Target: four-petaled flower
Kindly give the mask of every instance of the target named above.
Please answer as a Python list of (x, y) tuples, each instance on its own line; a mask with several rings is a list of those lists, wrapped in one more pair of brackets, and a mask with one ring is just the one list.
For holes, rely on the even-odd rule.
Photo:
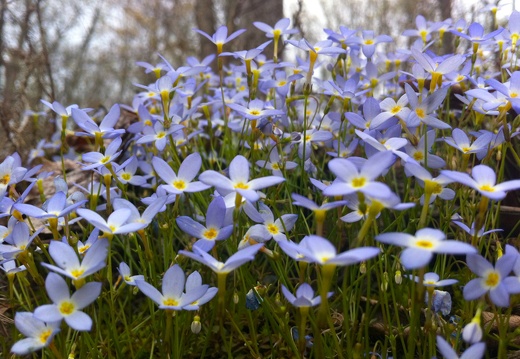
[(429, 228), (424, 228), (417, 231), (415, 236), (407, 233), (399, 233), (395, 232), (379, 234), (375, 239), (383, 243), (407, 247), (401, 254), (400, 259), (401, 263), (408, 269), (414, 269), (423, 267), (427, 265), (433, 257), (433, 253), (454, 254), (474, 254), (477, 252), (475, 248), (469, 244), (453, 240), (445, 240), (445, 235), (441, 230)]

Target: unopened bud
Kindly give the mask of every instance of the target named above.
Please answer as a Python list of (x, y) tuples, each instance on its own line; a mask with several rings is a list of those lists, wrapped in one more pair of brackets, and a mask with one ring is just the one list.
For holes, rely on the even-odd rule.
[(196, 334), (200, 333), (201, 329), (201, 325), (200, 318), (198, 315), (195, 315), (192, 323), (191, 324), (191, 331), (195, 334)]
[(383, 280), (381, 284), (381, 290), (384, 292), (386, 292), (388, 288), (388, 281), (389, 281), (388, 277), (388, 273), (386, 272), (384, 272), (383, 275)]
[(366, 267), (366, 262), (362, 262), (360, 265), (360, 272), (361, 274), (365, 274), (367, 270)]
[(237, 292), (235, 291), (233, 295), (233, 300), (234, 304), (238, 304), (239, 302), (239, 296)]
[(395, 282), (395, 283), (400, 285), (402, 282), (402, 274), (400, 270), (397, 270), (395, 273), (395, 278), (394, 276)]

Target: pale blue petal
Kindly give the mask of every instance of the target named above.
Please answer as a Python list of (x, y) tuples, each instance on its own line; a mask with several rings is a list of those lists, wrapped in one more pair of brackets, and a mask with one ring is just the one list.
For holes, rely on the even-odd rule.
[(195, 177), (199, 171), (202, 165), (202, 161), (201, 157), (199, 153), (193, 153), (187, 156), (180, 166), (178, 172), (178, 176), (183, 179), (187, 182), (191, 182)]
[(136, 280), (135, 283), (141, 292), (147, 296), (159, 305), (162, 305), (162, 301), (163, 297), (161, 293), (154, 287), (150, 284), (144, 281)]
[(79, 331), (90, 331), (90, 330), (92, 326), (92, 319), (85, 313), (81, 311), (75, 311), (69, 315), (64, 318), (66, 323), (72, 328)]
[(433, 256), (432, 252), (417, 248), (407, 248), (401, 253), (400, 257), (400, 261), (403, 266), (407, 269), (415, 269), (423, 267), (427, 265), (431, 260)]
[(481, 277), (485, 276), (486, 272), (487, 272), (494, 269), (493, 265), (483, 257), (481, 255), (475, 254), (471, 254), (473, 255), (468, 255), (466, 259), (466, 263), (470, 270), (477, 275)]
[(483, 286), (482, 282), (482, 278), (476, 278), (471, 280), (464, 286), (463, 291), (463, 296), (465, 300), (474, 300), (479, 298), (487, 292), (487, 289)]
[(203, 234), (203, 232), (207, 229), (203, 225), (197, 222), (190, 217), (186, 216), (181, 216), (176, 219), (176, 222), (180, 229), (191, 236), (195, 237), (196, 238), (201, 238)]
[(176, 264), (168, 269), (165, 273), (163, 278), (162, 285), (162, 291), (164, 297), (173, 298), (180, 298), (184, 290), (185, 282), (185, 274), (181, 267)]
[(35, 318), (45, 322), (55, 322), (59, 321), (63, 319), (63, 316), (58, 309), (56, 305), (43, 305), (35, 309), (34, 314)]
[(68, 286), (65, 280), (57, 274), (51, 272), (47, 276), (45, 283), (45, 287), (50, 299), (55, 303), (57, 303), (65, 299), (70, 298), (70, 294)]
[(496, 305), (500, 307), (509, 307), (509, 294), (505, 286), (501, 283), (493, 289), (489, 291), (489, 295), (492, 302)]
[(83, 286), (72, 295), (71, 299), (76, 305), (76, 310), (80, 310), (89, 305), (96, 300), (99, 296), (101, 292), (102, 284), (99, 282), (89, 282)]

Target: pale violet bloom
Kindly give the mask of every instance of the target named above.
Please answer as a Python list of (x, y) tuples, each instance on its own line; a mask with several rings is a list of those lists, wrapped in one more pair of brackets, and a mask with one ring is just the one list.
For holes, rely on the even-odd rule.
[[(405, 138), (397, 137), (384, 138), (386, 137), (377, 138), (373, 137), (370, 132), (363, 132), (356, 129), (355, 132), (363, 141), (365, 144), (369, 145), (369, 147), (365, 147), (365, 151), (373, 153), (390, 151), (401, 158), (407, 160), (408, 156), (407, 154), (399, 150), (407, 145), (408, 142)], [(371, 146), (373, 149), (371, 152), (369, 149)], [(375, 134), (378, 132), (371, 132)]]
[(35, 232), (31, 236), (29, 226), (24, 222), (10, 221), (9, 224), (13, 223), (12, 224), (12, 232), (8, 234), (4, 242), (0, 244), (0, 258), (2, 255), (4, 259), (13, 259), (17, 257), (21, 252), (27, 251), (34, 238), (40, 233), (43, 228), (41, 228)]
[(135, 232), (146, 227), (147, 223), (140, 223), (136, 222), (132, 223), (127, 223), (133, 212), (127, 208), (120, 208), (111, 213), (107, 220), (100, 216), (97, 212), (87, 209), (78, 209), (77, 213), (91, 224), (105, 233), (110, 235), (130, 233)]
[[(217, 287), (209, 287), (204, 295), (198, 299), (183, 307), (184, 310), (199, 310), (200, 306), (208, 302), (215, 296), (218, 291)], [(185, 287), (185, 293), (189, 293), (202, 285), (202, 277), (198, 271), (194, 271), (187, 277)]]
[(208, 189), (210, 186), (198, 181), (193, 181), (193, 180), (199, 172), (202, 165), (202, 160), (199, 153), (192, 153), (186, 157), (180, 165), (177, 176), (168, 163), (158, 157), (153, 157), (152, 162), (154, 169), (157, 174), (166, 184), (160, 186), (168, 192), (175, 194), (180, 194), (186, 192), (199, 192)]
[(197, 261), (209, 267), (213, 271), (218, 274), (227, 274), (249, 261), (253, 260), (257, 252), (263, 247), (263, 243), (258, 243), (240, 250), (228, 258), (227, 262), (220, 262), (209, 254), (197, 247), (193, 247), (193, 252), (181, 250), (178, 253)]
[(32, 205), (22, 203), (18, 203), (14, 205), (14, 209), (15, 209), (22, 213), (34, 218), (47, 219), (57, 219), (66, 216), (88, 201), (86, 200), (81, 200), (68, 206), (66, 194), (60, 191), (56, 193), (46, 202), (45, 209), (40, 208)]
[(140, 214), (136, 206), (127, 200), (126, 199), (118, 198), (114, 199), (113, 206), (114, 209), (117, 210), (126, 208), (131, 210), (131, 214), (128, 218), (126, 222), (128, 224), (133, 223), (149, 225), (157, 214), (165, 204), (167, 199), (166, 197), (162, 197), (153, 202)]
[(475, 229), (475, 222), (471, 223), (471, 228), (469, 227), (464, 223), (458, 220), (453, 220), (452, 223), (456, 225), (471, 236), (472, 237), (477, 236), (475, 237), (480, 238), (486, 235), (491, 233), (503, 231), (502, 229), (493, 229), (486, 231), (484, 231), (484, 224), (481, 229), (477, 231)]
[(229, 174), (229, 178), (216, 171), (210, 170), (205, 171), (199, 176), (199, 180), (208, 185), (213, 186), (217, 189), (220, 194), (224, 196), (232, 192), (236, 192), (246, 199), (252, 202), (256, 202), (260, 197), (256, 191), (270, 186), (276, 185), (286, 180), (285, 179), (277, 176), (268, 176), (249, 180), (249, 163), (247, 159), (241, 155), (237, 155), (231, 162), (228, 169)]
[(138, 160), (136, 156), (132, 156), (121, 165), (114, 166), (116, 175), (119, 181), (124, 184), (130, 184), (136, 186), (141, 186), (146, 185), (146, 181), (148, 177), (143, 176), (135, 174), (138, 168), (138, 164), (139, 164)]
[(74, 280), (85, 278), (105, 267), (106, 265), (105, 261), (108, 253), (108, 241), (106, 238), (102, 238), (94, 243), (86, 253), (81, 263), (75, 251), (69, 244), (59, 241), (51, 241), (49, 248), (49, 253), (56, 265), (52, 265), (47, 263), (40, 263), (45, 267), (53, 271), (73, 279)]
[(422, 123), (436, 129), (448, 129), (452, 127), (450, 125), (435, 117), (434, 113), (443, 102), (447, 94), (449, 87), (444, 87), (437, 90), (428, 96), (422, 96), (420, 100), (418, 95), (409, 84), (405, 84), (405, 88), (411, 110), (405, 122), (407, 123), (408, 127), (413, 128), (417, 127)]
[(233, 225), (225, 223), (226, 217), (226, 206), (223, 197), (217, 197), (209, 204), (206, 215), (206, 227), (188, 216), (181, 216), (176, 219), (176, 222), (180, 229), (191, 236), (198, 239), (194, 246), (198, 247), (206, 252), (210, 251), (214, 246), (216, 241), (224, 240), (231, 236), (233, 229)]
[(451, 254), (472, 254), (477, 253), (477, 250), (469, 244), (453, 240), (445, 240), (445, 234), (441, 231), (437, 229), (428, 228), (424, 228), (417, 231), (415, 236), (407, 233), (393, 232), (380, 234), (374, 238), (383, 243), (407, 247), (401, 254), (400, 259), (402, 265), (408, 269), (414, 269), (424, 267), (431, 261), (434, 253)]
[(495, 266), (494, 266), (485, 258), (478, 254), (472, 254), (467, 256), (466, 262), (471, 271), (479, 277), (469, 281), (464, 287), (463, 294), (465, 300), (474, 300), (479, 298), (489, 292), (489, 297), (494, 304), (501, 307), (508, 307), (510, 302), (508, 288), (504, 281), (513, 268), (518, 258), (518, 253), (511, 245), (506, 245), (506, 253), (498, 259)]
[(54, 337), (60, 330), (60, 326), (61, 320), (57, 321), (45, 322), (34, 317), (33, 313), (27, 312), (17, 312), (14, 319), (16, 328), (27, 337), (18, 341), (11, 347), (11, 352), (20, 355), (26, 355), (30, 353), (41, 349), (48, 346), (52, 341)]
[(95, 152), (89, 152), (82, 155), (83, 162), (92, 163), (83, 167), (83, 170), (89, 170), (98, 168), (109, 164), (119, 157), (122, 151), (118, 151), (122, 143), (122, 138), (118, 137), (111, 142), (106, 148), (105, 153)]
[(280, 156), (277, 148), (273, 146), (273, 148), (269, 153), (269, 161), (262, 160), (258, 160), (256, 163), (257, 167), (264, 168), (273, 172), (271, 173), (276, 176), (283, 177), (283, 170), (290, 170), (295, 168), (299, 165), (295, 162), (286, 160), (284, 156)]
[(440, 157), (432, 154), (431, 152), (433, 144), (436, 142), (435, 135), (436, 130), (429, 130), (426, 134), (421, 137), (417, 145), (413, 145), (409, 143), (405, 146), (405, 150), (408, 155), (414, 160), (419, 163), (430, 168), (436, 169), (444, 167), (447, 163)]
[(217, 29), (215, 33), (211, 36), (204, 32), (198, 29), (192, 29), (195, 31), (205, 37), (216, 45), (220, 49), (219, 54), (222, 49), (222, 46), (226, 43), (234, 39), (247, 30), (241, 29), (234, 32), (228, 36), (228, 28), (223, 25)]
[(461, 55), (453, 55), (446, 58), (442, 61), (437, 61), (433, 59), (428, 55), (420, 51), (416, 48), (412, 47), (411, 50), (412, 55), (424, 70), (431, 74), (432, 85), (430, 87), (431, 90), (435, 89), (436, 86), (441, 87), (442, 83), (442, 76), (448, 73), (456, 70), (466, 60), (465, 56)]
[[(263, 239), (266, 241), (272, 238), (276, 241), (287, 240), (285, 232), (291, 230), (294, 226), (298, 217), (296, 214), (285, 214), (275, 220), (274, 215), (269, 207), (261, 202), (257, 205), (259, 206), (258, 215), (262, 219), (261, 224), (254, 225), (250, 230), (254, 230), (253, 228), (263, 227), (265, 231), (261, 230), (267, 235)], [(246, 204), (244, 209), (248, 215), (252, 211), (257, 211), (251, 204)]]
[(269, 104), (261, 100), (256, 99), (249, 102), (248, 107), (235, 103), (228, 103), (227, 106), (237, 112), (245, 118), (251, 120), (258, 120), (262, 118), (273, 116), (283, 115), (285, 111), (275, 109)]
[(480, 359), (484, 357), (486, 346), (484, 342), (474, 344), (470, 347), (460, 356), (458, 356), (454, 349), (450, 345), (447, 341), (440, 336), (437, 336), (437, 346), (440, 352), (445, 359)]
[[(321, 302), (321, 296), (314, 296), (314, 291), (311, 286), (307, 283), (302, 283), (296, 291), (294, 296), (282, 283), (282, 292), (287, 300), (295, 307), (311, 307), (319, 305)], [(327, 295), (328, 299), (334, 293), (330, 291)]]
[(159, 151), (163, 151), (169, 139), (169, 135), (171, 135), (181, 130), (184, 126), (177, 124), (172, 124), (169, 128), (165, 128), (163, 122), (157, 121), (152, 127), (148, 126), (144, 127), (142, 131), (144, 135), (135, 142), (139, 144), (154, 142), (155, 146)]
[(491, 199), (499, 201), (506, 196), (506, 191), (520, 189), (520, 180), (514, 180), (503, 182), (499, 184), (496, 184), (496, 175), (493, 169), (485, 165), (478, 165), (472, 168), (472, 176), (468, 175), (467, 173), (455, 171), (445, 170), (440, 173), (456, 182), (461, 183), (476, 190), (482, 195)]
[(376, 46), (377, 44), (387, 42), (391, 42), (394, 40), (388, 35), (381, 35), (375, 36), (374, 31), (370, 30), (362, 30), (362, 37), (353, 36), (349, 41), (349, 45), (354, 44), (361, 45), (361, 49), (364, 55), (369, 59), (374, 55)]
[(459, 128), (455, 128), (452, 132), (452, 137), (447, 137), (443, 140), (449, 145), (455, 148), (460, 151), (464, 154), (477, 153), (484, 150), (487, 151), (491, 142), (493, 135), (492, 133), (488, 132), (482, 134), (474, 140), (471, 144), (470, 140), (465, 132)]
[[(424, 274), (423, 281), (423, 285), (427, 287), (441, 287), (445, 286), (452, 285), (458, 282), (458, 280), (454, 279), (446, 279), (440, 280), (440, 276), (437, 273), (433, 272), (429, 272)], [(418, 283), (419, 281), (419, 277), (410, 275), (408, 277)]]
[(27, 270), (27, 269), (25, 265), (17, 265), (17, 261), (13, 259), (14, 260), (4, 260), (0, 261), (0, 269), (9, 275), (11, 274), (15, 274)]
[(319, 205), (312, 200), (299, 194), (293, 193), (291, 196), (293, 200), (293, 205), (299, 206), (311, 210), (315, 213), (325, 215), (325, 212), (331, 209), (345, 205), (348, 201), (343, 201), (325, 202), (321, 205)]
[[(430, 197), (429, 204), (433, 203), (437, 197), (438, 197), (444, 200), (452, 200), (455, 196), (455, 191), (444, 186), (454, 181), (450, 178), (443, 175), (442, 174), (435, 178), (431, 175), (429, 171), (417, 164), (412, 162), (405, 163), (405, 169), (408, 175), (416, 177), (421, 187), (425, 188), (426, 190), (430, 192)], [(424, 193), (420, 198), (420, 203), (424, 205)]]
[(131, 275), (131, 271), (129, 266), (124, 262), (121, 262), (118, 268), (118, 270), (122, 278), (125, 282), (127, 284), (131, 286), (135, 286), (137, 280), (143, 280), (144, 282), (144, 276), (142, 275)]
[(176, 264), (168, 269), (165, 273), (162, 282), (162, 293), (150, 284), (142, 280), (137, 280), (135, 283), (139, 290), (159, 305), (159, 309), (172, 310), (180, 310), (198, 300), (208, 291), (208, 285), (199, 285), (195, 287), (191, 287), (189, 291), (184, 294), (185, 284), (185, 274), (181, 267)]
[(301, 242), (297, 244), (291, 241), (281, 241), (277, 243), (283, 251), (289, 256), (295, 260), (324, 265), (346, 266), (359, 263), (367, 260), (376, 256), (380, 253), (380, 249), (375, 247), (362, 247), (349, 250), (338, 254), (336, 248), (331, 242), (324, 238), (316, 235), (310, 235), (304, 237)]
[(267, 38), (273, 38), (277, 39), (282, 35), (289, 35), (298, 33), (298, 29), (289, 29), (290, 23), (290, 18), (283, 18), (278, 20), (274, 26), (271, 26), (265, 23), (261, 22), (253, 22), (253, 25), (265, 33)]
[(89, 282), (84, 285), (71, 296), (67, 284), (64, 279), (57, 274), (51, 272), (48, 275), (45, 282), (46, 291), (53, 304), (43, 305), (37, 308), (33, 313), (36, 318), (45, 322), (54, 322), (64, 320), (71, 328), (80, 331), (89, 331), (92, 326), (92, 319), (85, 313), (81, 310), (96, 300), (101, 292), (101, 283), (97, 282)]
[(77, 132), (76, 135), (79, 136), (95, 137), (97, 139), (112, 139), (120, 136), (125, 133), (125, 129), (114, 129), (115, 126), (120, 116), (120, 108), (118, 104), (114, 104), (108, 113), (103, 119), (99, 125), (94, 122), (87, 114), (85, 111), (73, 108), (71, 110), (72, 117), (76, 123), (84, 132)]
[(405, 121), (408, 117), (411, 110), (407, 107), (408, 103), (408, 98), (406, 93), (399, 98), (397, 103), (393, 98), (389, 97), (382, 100), (379, 104), (379, 106), (382, 111), (374, 117), (371, 123), (371, 128), (377, 128), (390, 119), (394, 117), (400, 120)]
[(1, 200), (4, 196), (9, 185), (17, 183), (22, 180), (26, 173), (27, 169), (23, 167), (18, 167), (16, 159), (12, 156), (7, 156), (0, 165), (0, 198)]
[(372, 206), (378, 211), (378, 213), (375, 218), (379, 217), (382, 210), (385, 208), (402, 211), (414, 207), (415, 203), (402, 203), (398, 195), (392, 193), (389, 197), (381, 198), (377, 198), (377, 199), (366, 196), (365, 201), (365, 205), (361, 207), (357, 194), (352, 194), (345, 196), (347, 207), (353, 210), (353, 211), (339, 218), (343, 221), (349, 223), (353, 223), (366, 218)]
[(336, 175), (336, 180), (329, 186), (323, 190), (323, 194), (327, 196), (338, 196), (347, 195), (358, 191), (375, 198), (382, 198), (390, 196), (392, 192), (385, 183), (374, 181), (378, 177), (394, 163), (395, 157), (391, 151), (386, 151), (378, 153), (371, 157), (358, 169), (356, 165), (349, 159), (337, 158), (331, 160), (328, 165), (330, 170)]

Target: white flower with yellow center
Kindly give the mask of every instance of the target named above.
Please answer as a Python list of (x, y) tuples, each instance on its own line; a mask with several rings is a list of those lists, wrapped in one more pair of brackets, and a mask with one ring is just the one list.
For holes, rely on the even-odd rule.
[(417, 231), (415, 235), (396, 232), (379, 234), (375, 239), (383, 243), (399, 246), (408, 247), (401, 253), (400, 260), (402, 265), (408, 269), (414, 269), (426, 266), (432, 258), (434, 253), (455, 254), (473, 254), (477, 252), (475, 248), (469, 244), (453, 240), (445, 240), (445, 234), (440, 230), (429, 228), (424, 228)]
[(20, 355), (26, 355), (49, 345), (53, 339), (54, 335), (60, 331), (59, 329), (61, 321), (46, 323), (34, 317), (33, 313), (27, 312), (18, 312), (15, 316), (15, 324), (18, 330), (27, 337), (16, 342), (11, 349), (11, 352)]
[(55, 322), (64, 319), (71, 328), (80, 331), (87, 331), (91, 329), (92, 323), (92, 319), (85, 313), (80, 311), (97, 299), (101, 292), (101, 283), (97, 282), (91, 282), (87, 283), (78, 290), (71, 296), (67, 284), (64, 279), (57, 274), (50, 272), (47, 277), (45, 283), (46, 290), (48, 295), (54, 304), (43, 305), (35, 309), (34, 315), (36, 318), (45, 322)]

